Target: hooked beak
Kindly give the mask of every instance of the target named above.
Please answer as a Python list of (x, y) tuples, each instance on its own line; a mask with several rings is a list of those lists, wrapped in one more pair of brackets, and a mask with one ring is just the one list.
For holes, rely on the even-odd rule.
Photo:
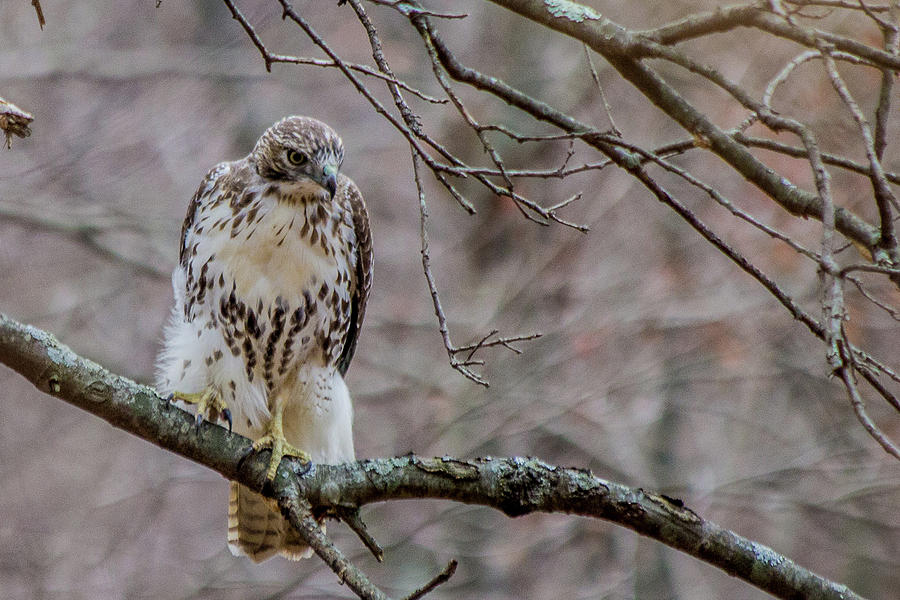
[(331, 199), (333, 198), (337, 188), (337, 166), (333, 165), (326, 165), (323, 170), (323, 175), (322, 184), (328, 191)]

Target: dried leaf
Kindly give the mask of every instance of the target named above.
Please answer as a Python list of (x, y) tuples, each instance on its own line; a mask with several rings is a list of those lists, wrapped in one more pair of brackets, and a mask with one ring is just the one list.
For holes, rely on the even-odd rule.
[(0, 98), (0, 129), (5, 133), (7, 149), (11, 149), (11, 139), (13, 134), (23, 138), (32, 135), (29, 126), (34, 117), (29, 113), (21, 109), (10, 102)]

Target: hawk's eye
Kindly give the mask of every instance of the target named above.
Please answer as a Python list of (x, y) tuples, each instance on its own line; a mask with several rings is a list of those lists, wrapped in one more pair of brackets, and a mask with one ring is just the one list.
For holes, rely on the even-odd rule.
[(294, 150), (287, 150), (287, 158), (289, 162), (293, 165), (298, 166), (305, 164), (309, 159), (302, 153), (298, 151)]

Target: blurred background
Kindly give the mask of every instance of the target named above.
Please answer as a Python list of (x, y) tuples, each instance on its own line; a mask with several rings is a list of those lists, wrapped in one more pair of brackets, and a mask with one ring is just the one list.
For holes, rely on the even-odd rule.
[[(483, 352), (488, 389), (472, 384), (448, 366), (421, 266), (418, 205), (406, 143), (333, 68), (276, 64), (271, 74), (223, 3), (212, 0), (119, 3), (42, 0), (47, 26), (41, 31), (30, 3), (21, 1), (0, 8), (0, 95), (34, 114), (33, 135), (0, 152), (0, 311), (52, 332), (75, 350), (121, 374), (149, 383), (172, 296), (169, 278), (188, 201), (209, 167), (245, 155), (263, 130), (284, 115), (304, 114), (323, 119), (342, 135), (347, 152), (343, 171), (356, 181), (369, 203), (376, 255), (375, 283), (359, 348), (347, 380), (356, 405), (355, 432), (357, 455), (535, 455), (551, 463), (589, 468), (601, 477), (679, 497), (703, 515), (871, 598), (895, 597), (900, 581), (900, 469), (861, 428), (841, 387), (828, 379), (822, 346), (767, 293), (628, 177), (610, 168), (561, 179), (525, 179), (519, 190), (546, 206), (585, 191), (562, 215), (592, 228), (585, 234), (559, 225), (540, 227), (476, 185), (460, 184), (479, 212), (468, 217), (444, 191), (428, 181), (432, 264), (455, 343), (472, 343), (496, 327), (503, 335), (542, 332), (540, 340), (520, 344), (521, 356), (500, 348)], [(39, 393), (16, 374), (0, 366), (0, 595), (10, 598), (352, 598), (320, 561), (252, 563), (225, 548), (227, 482), (215, 473), (123, 433), (65, 403)], [(512, 520), (490, 509), (429, 500), (394, 502), (365, 508), (363, 515), (386, 550), (386, 563), (377, 565), (342, 524), (328, 527), (336, 542), (389, 594), (403, 597), (457, 558), (458, 574), (429, 597), (505, 599), (758, 599), (766, 596), (720, 571), (611, 524), (561, 515), (533, 515)], [(609, 125), (581, 46), (484, 2), (451, 2), (441, 8), (472, 15), (438, 25), (461, 59), (603, 129)], [(815, 314), (820, 291), (814, 265), (739, 222), (701, 193), (661, 176), (673, 192)], [(861, 158), (858, 136), (818, 65), (810, 65), (776, 96), (776, 108), (812, 123), (825, 149)], [(687, 48), (757, 94), (798, 48), (748, 30), (695, 42)], [(601, 61), (593, 58), (617, 126), (628, 141), (650, 148), (686, 138), (684, 133)], [(717, 159), (697, 153), (675, 159), (751, 212), (815, 248), (820, 230), (811, 222), (799, 222), (751, 188)], [(395, 73), (428, 93), (439, 94), (418, 37), (392, 10), (369, 6)], [(368, 40), (349, 7), (309, 0), (294, 5), (346, 60), (372, 64)], [(244, 0), (237, 3), (273, 52), (321, 57), (300, 30), (281, 20), (277, 2)], [(898, 356), (898, 324), (883, 312), (851, 295), (851, 334), (862, 346), (889, 361)], [(650, 29), (716, 2), (590, 2), (591, 6), (628, 27)], [(480, 146), (450, 106), (428, 104), (407, 96), (431, 133), (472, 163), (487, 163)], [(724, 128), (736, 126), (746, 114), (687, 74), (662, 66), (665, 75)], [(510, 167), (555, 169), (566, 155), (567, 144), (521, 145), (495, 138)], [(474, 115), (528, 132), (547, 131), (505, 105), (459, 89)], [(835, 173), (836, 200), (871, 217), (869, 182)], [(847, 68), (845, 74), (865, 111), (873, 110), (880, 73)], [(810, 189), (809, 164), (759, 152), (785, 175)], [(868, 411), (894, 440), (900, 439), (900, 418), (874, 400)], [(879, 45), (877, 29), (848, 19), (842, 32)], [(898, 292), (871, 281), (882, 300), (898, 302)], [(383, 83), (368, 78), (368, 87), (389, 105)], [(580, 149), (570, 164), (601, 157)]]

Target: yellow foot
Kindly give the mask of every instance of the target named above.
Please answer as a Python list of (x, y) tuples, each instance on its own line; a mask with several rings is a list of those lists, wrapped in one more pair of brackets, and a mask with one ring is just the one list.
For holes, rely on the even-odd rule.
[(171, 401), (179, 400), (189, 404), (195, 404), (197, 407), (196, 425), (199, 427), (204, 418), (212, 422), (217, 422), (220, 418), (227, 420), (230, 432), (232, 428), (232, 417), (231, 412), (221, 395), (216, 389), (209, 387), (202, 392), (194, 393), (173, 392), (168, 399)]
[(279, 465), (284, 456), (292, 456), (308, 463), (312, 461), (310, 455), (287, 442), (283, 434), (281, 414), (276, 412), (267, 426), (265, 435), (255, 441), (252, 446), (254, 453), (264, 448), (271, 448), (272, 453), (267, 471), (267, 482), (271, 483), (274, 479)]
[(255, 441), (252, 447), (252, 451), (258, 451), (264, 448), (271, 448), (272, 454), (267, 471), (267, 482), (273, 482), (281, 461), (284, 456), (291, 456), (296, 457), (305, 462), (311, 462), (311, 458), (309, 454), (289, 444), (282, 435), (278, 436), (268, 433)]

